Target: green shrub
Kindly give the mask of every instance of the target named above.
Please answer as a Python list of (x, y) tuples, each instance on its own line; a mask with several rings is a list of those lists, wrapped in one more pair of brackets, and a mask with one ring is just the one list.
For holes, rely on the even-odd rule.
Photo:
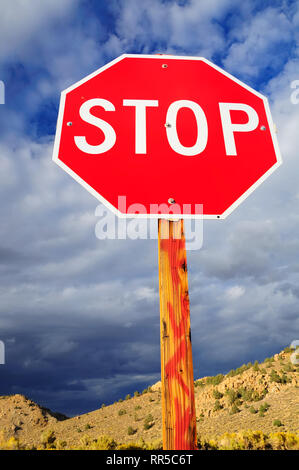
[(278, 419), (276, 419), (273, 421), (273, 425), (277, 427), (279, 427), (283, 426), (282, 422)]
[(263, 361), (269, 363), (275, 362), (274, 361), (274, 357), (270, 357), (268, 358), (267, 358)]
[(153, 423), (144, 422), (144, 430), (146, 430), (150, 429), (153, 425)]
[(292, 433), (287, 433), (279, 432), (266, 434), (261, 431), (243, 431), (236, 433), (226, 433), (219, 437), (215, 437), (214, 439), (199, 439), (198, 444), (198, 449), (215, 450), (271, 450), (269, 449), (278, 450), (299, 450), (299, 438), (298, 434)]
[(281, 377), (281, 382), (282, 384), (286, 384), (291, 382), (291, 379), (288, 377), (287, 376), (284, 372)]
[(253, 369), (255, 371), (259, 371), (260, 369), (259, 368), (259, 364), (257, 360), (254, 362)]
[(236, 370), (236, 374), (238, 375), (241, 374), (250, 368), (252, 366), (248, 367), (248, 365), (243, 364), (242, 366), (237, 368)]
[(91, 443), (92, 444), (87, 444), (87, 449), (94, 450), (112, 450), (116, 449), (117, 445), (116, 441), (114, 439), (104, 435), (100, 437), (96, 440)]
[(269, 411), (267, 410), (271, 407), (270, 406), (268, 403), (263, 403), (265, 404), (260, 405), (259, 411), (263, 413), (267, 411)]
[(286, 372), (293, 372), (294, 370), (293, 365), (292, 367), (291, 363), (289, 363), (283, 366), (283, 370)]
[[(299, 433), (277, 431), (265, 434), (261, 431), (248, 430), (235, 433), (228, 433), (212, 438), (198, 438), (198, 448), (209, 450), (299, 450)], [(141, 438), (138, 442), (122, 443), (124, 444), (117, 443), (111, 438), (107, 436), (101, 436), (96, 440), (86, 437), (82, 438), (79, 445), (73, 446), (67, 446), (65, 442), (61, 442), (56, 440), (50, 444), (51, 447), (44, 446), (40, 447), (28, 446), (23, 444), (17, 439), (13, 437), (6, 441), (0, 434), (0, 450), (42, 450), (46, 449), (57, 450), (162, 450), (162, 442), (158, 440), (151, 442), (145, 442)]]
[(90, 424), (86, 424), (85, 426), (85, 430), (87, 430), (91, 429), (91, 428)]
[(240, 367), (239, 367), (236, 369), (235, 370), (233, 369), (228, 372), (227, 377), (233, 377), (241, 374), (253, 366), (251, 365), (253, 364), (249, 363), (246, 366), (245, 364)]
[(117, 450), (145, 450), (137, 443), (131, 442), (133, 443), (123, 444), (118, 445)]
[(209, 385), (218, 385), (223, 381), (224, 377), (224, 375), (222, 374), (218, 374), (218, 375), (206, 378), (206, 384)]
[(231, 405), (241, 396), (238, 392), (233, 389), (229, 389), (224, 393), (227, 395), (228, 399), (228, 403)]
[(234, 403), (231, 408), (230, 413), (231, 414), (235, 414), (240, 412), (240, 410), (236, 404), (237, 403)]
[(273, 369), (272, 368), (270, 375), (270, 381), (273, 382), (280, 383), (281, 381), (280, 377), (277, 372)]
[(61, 449), (66, 447), (67, 446), (67, 442), (65, 441), (59, 441), (61, 440), (57, 441), (57, 448)]
[(56, 440), (56, 438), (55, 434), (53, 430), (47, 430), (49, 431), (44, 431), (41, 437), (41, 442), (43, 445), (45, 449), (50, 449), (54, 447), (55, 447), (54, 444)]
[(134, 410), (135, 408), (135, 412), (136, 411), (141, 409), (142, 407), (140, 405), (136, 405), (138, 406), (135, 406)]
[(284, 384), (291, 382), (291, 380), (287, 377), (285, 373), (282, 374), (282, 376), (278, 376), (280, 375), (273, 369), (272, 368), (270, 375), (270, 381), (273, 382)]
[(121, 416), (126, 414), (127, 413), (125, 409), (121, 409), (118, 411), (118, 415)]
[(199, 380), (197, 380), (194, 384), (195, 387), (200, 387), (200, 388), (205, 386), (206, 385), (204, 381), (201, 379)]
[(255, 401), (256, 402), (262, 400), (268, 392), (265, 388), (261, 393), (260, 395), (257, 391), (255, 391), (253, 392), (251, 401)]
[(255, 409), (252, 405), (249, 409), (250, 413), (255, 414), (258, 412), (257, 409)]
[(222, 398), (223, 396), (223, 394), (216, 389), (214, 390), (213, 391), (213, 397), (218, 400)]
[(299, 437), (297, 432), (297, 434), (289, 432), (277, 432), (269, 434), (269, 439), (272, 445), (272, 448), (276, 450), (299, 450)]
[(243, 387), (239, 389), (238, 392), (243, 400), (244, 401), (253, 401), (252, 398), (254, 391), (252, 388), (243, 388)]
[(236, 371), (233, 369), (231, 370), (227, 373), (227, 377), (235, 377), (233, 376), (237, 375)]
[(144, 420), (144, 429), (147, 430), (151, 428), (155, 423), (154, 422), (153, 416), (150, 413)]
[(130, 394), (127, 394), (125, 398), (125, 400), (129, 400), (131, 398)]
[(213, 410), (216, 411), (218, 411), (222, 409), (223, 407), (220, 403), (220, 401), (218, 400), (216, 400), (214, 406)]
[(141, 394), (137, 391), (135, 391), (134, 394), (135, 397), (139, 397), (140, 395)]
[(135, 429), (131, 426), (129, 426), (127, 432), (128, 435), (134, 435), (137, 431), (137, 429)]

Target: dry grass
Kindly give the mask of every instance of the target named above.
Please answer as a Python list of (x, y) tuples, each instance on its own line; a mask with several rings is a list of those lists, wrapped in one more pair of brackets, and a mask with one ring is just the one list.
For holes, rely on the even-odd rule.
[[(250, 431), (234, 433), (226, 433), (218, 437), (210, 439), (198, 438), (198, 450), (299, 450), (299, 433), (289, 433), (279, 432), (266, 434), (261, 431)], [(162, 441), (156, 441), (147, 443), (141, 439), (138, 441), (124, 444), (118, 443), (109, 436), (102, 436), (97, 439), (91, 439), (85, 436), (81, 440), (79, 444), (70, 446), (65, 442), (57, 440), (53, 431), (42, 436), (41, 443), (35, 446), (29, 446), (12, 437), (7, 441), (0, 439), (0, 450), (162, 450)]]

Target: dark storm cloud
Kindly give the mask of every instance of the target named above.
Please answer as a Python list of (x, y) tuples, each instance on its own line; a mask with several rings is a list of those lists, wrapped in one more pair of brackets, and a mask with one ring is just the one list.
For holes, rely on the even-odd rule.
[[(87, 411), (144, 388), (158, 380), (160, 372), (159, 331), (158, 259), (157, 240), (98, 240), (95, 235), (97, 201), (51, 161), (55, 123), (60, 91), (123, 52), (166, 53), (206, 56), (269, 95), (278, 133), (284, 164), (225, 221), (207, 221), (204, 225), (204, 244), (201, 250), (188, 253), (194, 369), (196, 377), (226, 371), (243, 363), (271, 355), (299, 336), (298, 313), (299, 251), (298, 128), (299, 107), (290, 102), (290, 81), (299, 78), (298, 44), (299, 2), (243, 2), (212, 0), (208, 2), (148, 1), (129, 0), (108, 2), (53, 0), (23, 2), (16, 0), (2, 5), (0, 21), (0, 79), (5, 81), (7, 103), (0, 106), (0, 195), (1, 213), (0, 236), (0, 338), (5, 343), (7, 363), (0, 367), (1, 394), (24, 393), (45, 406), (70, 414)], [(273, 61), (273, 50), (278, 53)]]

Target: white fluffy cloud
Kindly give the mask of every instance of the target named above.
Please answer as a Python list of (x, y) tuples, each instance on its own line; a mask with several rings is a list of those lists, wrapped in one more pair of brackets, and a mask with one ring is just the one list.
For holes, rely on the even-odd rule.
[(228, 51), (224, 64), (232, 73), (242, 74), (248, 77), (257, 77), (269, 69), (273, 68), (275, 70), (282, 66), (285, 58), (291, 53), (290, 48), (290, 44), (294, 31), (291, 20), (288, 18), (286, 13), (281, 12), (279, 8), (269, 8), (260, 12), (248, 21), (241, 24), (232, 31), (233, 41)]
[(188, 51), (189, 55), (196, 54), (205, 56), (209, 58), (216, 52), (220, 52), (225, 45), (224, 32), (219, 22), (225, 14), (236, 2), (227, 0), (222, 1), (214, 0), (207, 2), (200, 2), (193, 0), (183, 5), (177, 2), (168, 2), (162, 3), (158, 0), (146, 0), (142, 2), (134, 0), (128, 0), (120, 4), (119, 14), (116, 30), (125, 50), (138, 44), (144, 54), (152, 50), (152, 41), (155, 45), (155, 52), (174, 53), (180, 51)]
[(15, 0), (11, 1), (1, 0), (0, 11), (1, 9), (0, 22), (0, 36), (2, 40), (0, 42), (0, 59), (13, 59), (15, 56), (20, 57), (26, 49), (28, 42), (39, 39), (52, 22), (63, 21), (66, 15), (70, 13), (72, 9), (75, 9), (79, 0)]

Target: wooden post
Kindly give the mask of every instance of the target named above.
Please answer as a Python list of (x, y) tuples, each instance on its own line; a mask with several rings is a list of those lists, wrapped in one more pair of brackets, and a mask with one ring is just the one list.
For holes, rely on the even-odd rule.
[(160, 310), (161, 358), (162, 406), (163, 450), (193, 450), (197, 449), (196, 436), (196, 424), (192, 354), (190, 323), (190, 315), (184, 226), (183, 220), (173, 221), (158, 219), (159, 268)]

